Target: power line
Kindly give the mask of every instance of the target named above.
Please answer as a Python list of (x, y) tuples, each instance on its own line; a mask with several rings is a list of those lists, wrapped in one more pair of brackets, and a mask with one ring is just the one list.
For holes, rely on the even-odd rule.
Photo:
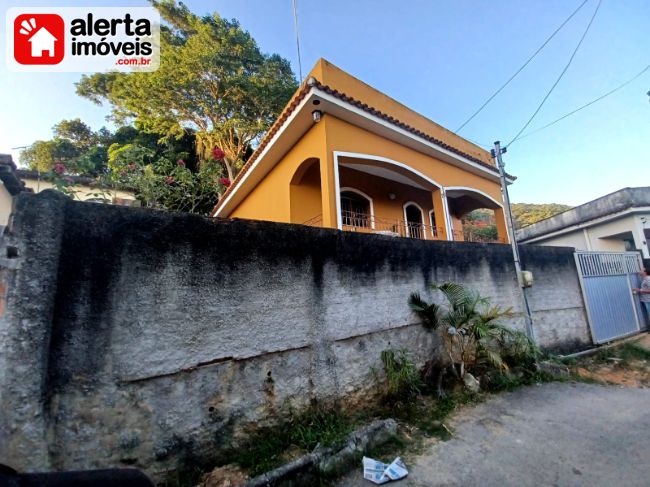
[(297, 49), (300, 80), (301, 83), (303, 79), (302, 69), (300, 45), (298, 23), (297, 4), (297, 0), (292, 0), (292, 5), (294, 21), (294, 28), (295, 32)]
[(538, 113), (567, 71), (584, 40), (599, 10), (602, 0), (599, 0), (595, 10), (580, 39), (569, 60), (556, 80), (544, 97), (539, 105), (532, 115), (511, 141), (505, 146), (508, 147), (519, 138), (519, 137), (532, 121)]
[(611, 90), (561, 117), (545, 125), (523, 135), (518, 139), (520, 140), (534, 134), (551, 126), (584, 109), (620, 90), (637, 79), (649, 70), (650, 70), (650, 64), (644, 68), (644, 69), (628, 80)]
[(472, 115), (455, 131), (458, 132), (474, 118), (517, 76), (537, 55), (573, 17), (587, 2), (589, 0), (584, 0), (564, 21), (544, 42), (527, 60), (497, 91), (495, 91)]
[(465, 138), (465, 139), (474, 144), (478, 146), (482, 147), (486, 149), (490, 149), (490, 146), (486, 144), (483, 144), (481, 143), (466, 137)]

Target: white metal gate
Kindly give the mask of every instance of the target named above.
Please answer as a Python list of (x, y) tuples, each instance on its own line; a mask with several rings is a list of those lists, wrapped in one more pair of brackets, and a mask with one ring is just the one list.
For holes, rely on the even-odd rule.
[(642, 263), (639, 253), (633, 252), (605, 252), (577, 251), (575, 255), (576, 262), (589, 322), (593, 339), (596, 344), (606, 342), (638, 332), (641, 328), (642, 313), (638, 301), (632, 292), (632, 288), (638, 287), (638, 273), (641, 269)]

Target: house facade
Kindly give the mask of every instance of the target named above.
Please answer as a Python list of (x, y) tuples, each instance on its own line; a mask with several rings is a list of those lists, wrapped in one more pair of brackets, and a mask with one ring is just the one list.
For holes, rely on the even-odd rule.
[(648, 245), (650, 238), (650, 187), (637, 187), (635, 188), (625, 188), (523, 228), (517, 231), (517, 242), (528, 244), (574, 247), (579, 250), (620, 252), (638, 250), (646, 262), (650, 262), (650, 249)]
[(493, 210), (497, 231), (497, 241), (508, 242), (508, 237), (498, 170), (488, 152), (406, 107), (321, 58), (213, 210), (213, 217), (265, 220), (431, 240), (475, 240), (462, 227), (461, 217), (474, 209), (485, 208)]

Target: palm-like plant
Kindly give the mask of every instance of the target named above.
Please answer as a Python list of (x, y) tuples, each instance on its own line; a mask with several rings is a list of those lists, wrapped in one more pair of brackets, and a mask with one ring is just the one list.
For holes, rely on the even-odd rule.
[(447, 282), (441, 285), (432, 284), (430, 288), (440, 291), (445, 297), (448, 303), (446, 307), (427, 302), (416, 292), (409, 297), (409, 306), (422, 321), (423, 327), (438, 332), (445, 347), (450, 367), (457, 377), (461, 378), (465, 376), (467, 369), (494, 367), (501, 370), (507, 370), (508, 366), (503, 356), (527, 356), (535, 353), (534, 347), (525, 334), (502, 325), (499, 320), (512, 316), (511, 308), (503, 309), (498, 306), (491, 306), (488, 299), (480, 296), (478, 292), (468, 289), (457, 283)]

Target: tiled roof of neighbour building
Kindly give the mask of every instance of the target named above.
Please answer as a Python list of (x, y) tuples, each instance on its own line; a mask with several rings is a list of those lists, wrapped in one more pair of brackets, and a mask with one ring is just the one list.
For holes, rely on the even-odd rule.
[(0, 179), (10, 194), (13, 195), (25, 190), (24, 183), (17, 177), (17, 169), (10, 154), (0, 154)]

